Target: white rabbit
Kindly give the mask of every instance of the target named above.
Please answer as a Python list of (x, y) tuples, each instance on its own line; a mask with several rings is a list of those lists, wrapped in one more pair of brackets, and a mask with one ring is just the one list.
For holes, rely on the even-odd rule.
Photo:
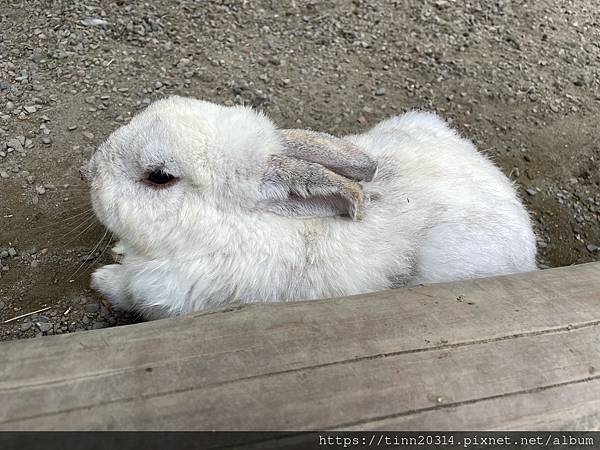
[(173, 97), (156, 102), (115, 132), (97, 150), (90, 161), (91, 195), (95, 212), (104, 225), (120, 239), (121, 264), (105, 265), (92, 274), (92, 285), (118, 308), (133, 310), (150, 319), (170, 316), (233, 303), (286, 301), (342, 296), (422, 283), (447, 281), (536, 270), (536, 243), (529, 217), (508, 179), (490, 161), (433, 114), (412, 112), (385, 120), (366, 133), (340, 139), (326, 134), (297, 130), (279, 130), (263, 115), (245, 107), (226, 107), (189, 98)]

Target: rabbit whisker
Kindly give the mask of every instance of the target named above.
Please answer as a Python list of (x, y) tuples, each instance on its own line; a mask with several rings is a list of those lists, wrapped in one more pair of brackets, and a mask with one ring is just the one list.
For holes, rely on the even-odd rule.
[(95, 216), (90, 215), (83, 218), (81, 222), (80, 222), (75, 226), (61, 236), (61, 239), (63, 239), (80, 229), (82, 229), (80, 228), (89, 224), (95, 220)]
[[(109, 231), (107, 228), (104, 233), (91, 252), (89, 252), (87, 256), (93, 256), (95, 252), (102, 242), (103, 242)], [(69, 282), (73, 282), (75, 276), (88, 262), (87, 257), (79, 266), (75, 272), (74, 272), (68, 277), (67, 278)], [(110, 243), (110, 237), (107, 243), (107, 244), (108, 245), (104, 248), (103, 253), (106, 249), (106, 248)]]
[[(105, 246), (97, 258), (97, 260), (101, 259), (104, 254), (110, 245), (113, 241), (114, 235), (115, 234), (111, 232), (111, 233)], [(90, 263), (90, 268), (92, 264), (93, 263)]]
[(70, 221), (85, 214), (89, 214), (92, 212), (92, 208), (89, 208), (84, 211), (66, 218), (61, 220), (55, 221), (52, 223), (37, 227), (34, 227), (30, 229), (30, 231), (39, 230), (58, 225), (58, 224)]
[[(89, 230), (92, 226), (96, 225), (100, 225), (99, 224), (95, 219), (95, 217), (93, 217), (91, 221), (92, 222), (88, 221), (89, 225), (80, 232), (78, 234), (68, 241), (63, 243), (63, 245), (66, 245), (72, 242), (77, 238)], [(71, 232), (67, 233), (67, 235), (72, 233), (73, 229)]]

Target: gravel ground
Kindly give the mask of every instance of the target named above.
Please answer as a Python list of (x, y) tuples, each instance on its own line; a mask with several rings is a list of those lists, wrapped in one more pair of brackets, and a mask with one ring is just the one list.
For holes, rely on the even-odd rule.
[[(600, 119), (600, 11), (592, 0), (570, 1), (371, 1), (187, 1), (161, 0), (145, 3), (54, 0), (0, 3), (0, 340), (4, 340), (98, 328), (136, 320), (113, 312), (88, 287), (90, 271), (110, 259), (108, 235), (92, 218), (85, 184), (79, 179), (79, 170), (97, 144), (153, 100), (172, 94), (188, 95), (226, 104), (250, 104), (264, 111), (282, 127), (308, 127), (337, 134), (357, 132), (386, 117), (414, 108), (436, 111), (495, 160), (516, 183), (533, 217), (539, 238), (539, 262), (549, 267), (600, 260), (600, 171), (599, 123)], [(50, 308), (37, 314), (2, 325), (2, 321), (43, 308)]]

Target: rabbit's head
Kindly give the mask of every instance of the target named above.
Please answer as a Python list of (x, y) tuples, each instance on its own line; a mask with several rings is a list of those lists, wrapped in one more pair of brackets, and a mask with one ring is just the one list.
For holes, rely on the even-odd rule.
[(371, 158), (349, 143), (325, 134), (299, 130), (277, 130), (266, 117), (245, 106), (226, 107), (189, 98), (172, 97), (154, 103), (124, 126), (117, 130), (96, 150), (89, 163), (92, 204), (97, 215), (107, 228), (142, 254), (154, 257), (186, 247), (199, 240), (215, 243), (225, 238), (220, 236), (218, 227), (223, 216), (255, 221), (256, 225), (274, 215), (295, 220), (316, 217), (346, 216), (353, 220), (360, 220), (364, 199), (360, 181), (370, 181), (376, 173), (376, 164)]

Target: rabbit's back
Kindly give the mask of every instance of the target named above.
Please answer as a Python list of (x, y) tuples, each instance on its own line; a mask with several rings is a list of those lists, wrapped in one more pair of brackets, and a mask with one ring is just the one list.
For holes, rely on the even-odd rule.
[[(535, 270), (536, 243), (529, 216), (508, 178), (486, 157), (477, 151), (472, 143), (462, 138), (434, 114), (413, 112), (381, 122), (367, 133), (347, 138), (378, 158), (380, 171), (371, 188), (382, 193), (380, 205), (373, 204), (373, 215), (383, 218), (383, 222), (396, 221), (396, 232), (413, 234), (409, 240), (415, 244), (409, 249), (413, 260), (411, 283), (434, 282)], [(380, 222), (378, 226), (394, 227)]]

